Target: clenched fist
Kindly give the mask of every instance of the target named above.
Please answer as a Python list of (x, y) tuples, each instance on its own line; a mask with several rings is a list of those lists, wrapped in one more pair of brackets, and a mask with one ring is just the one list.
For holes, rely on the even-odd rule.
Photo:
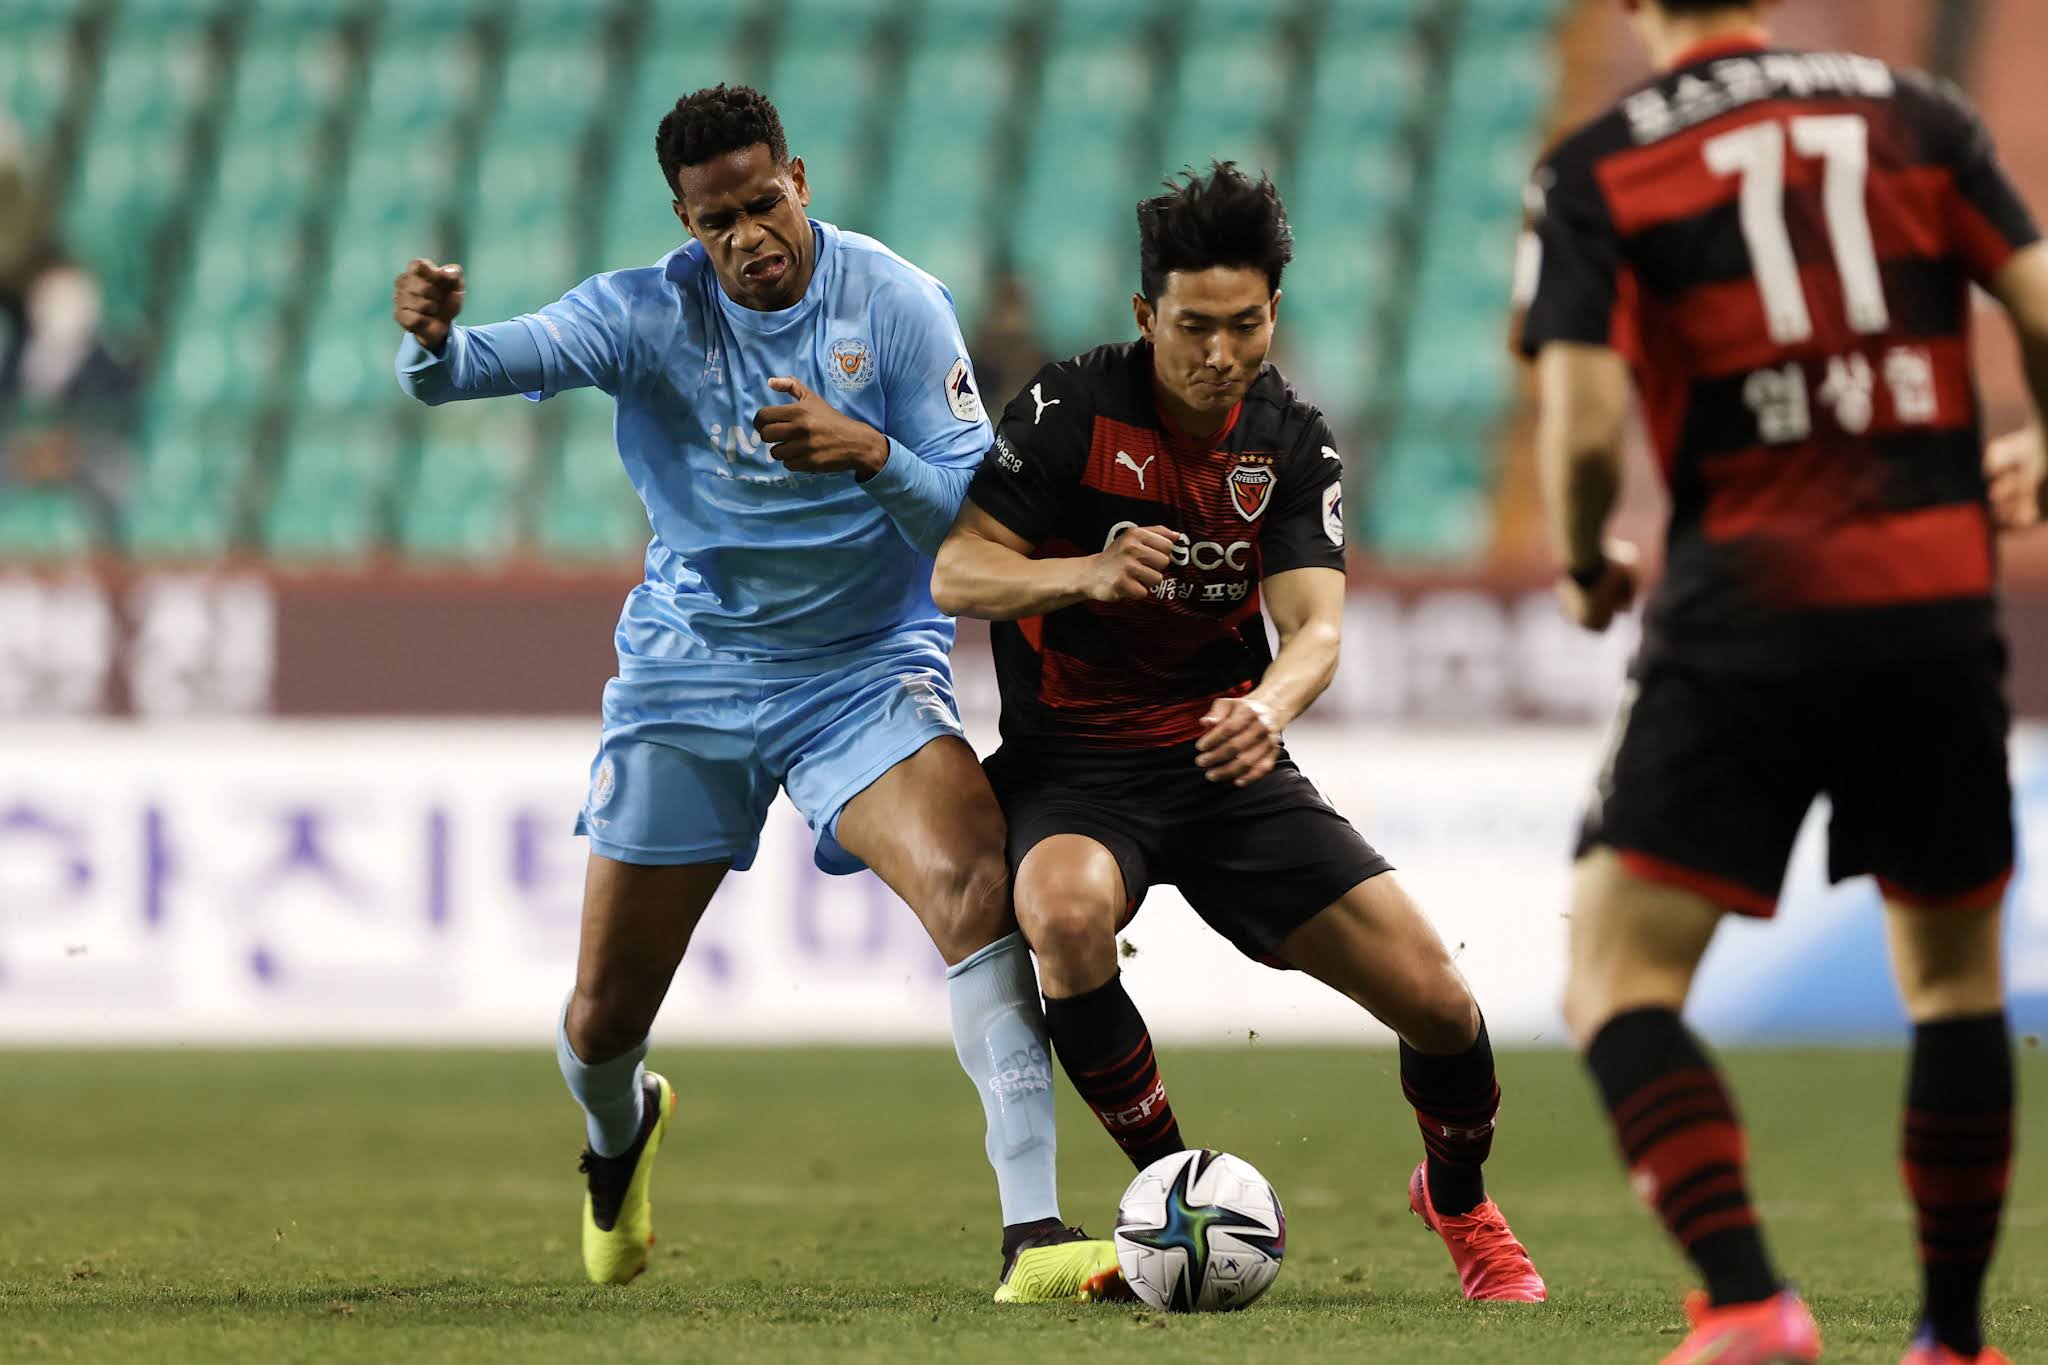
[(792, 376), (770, 378), (769, 389), (789, 396), (789, 402), (759, 408), (752, 422), (770, 457), (794, 472), (822, 474), (853, 472), (858, 479), (878, 473), (889, 457), (888, 438), (880, 431), (839, 411)]
[(416, 257), (394, 281), (393, 314), (396, 323), (429, 350), (438, 354), (445, 345), (462, 305), (464, 293), (464, 279), (461, 265), (441, 265)]
[(1990, 501), (1999, 528), (2010, 531), (2032, 527), (2048, 517), (2048, 449), (2040, 426), (2032, 426), (1994, 440), (1987, 449), (1984, 465)]
[(1126, 529), (1102, 552), (1092, 557), (1085, 595), (1091, 600), (1102, 602), (1134, 601), (1146, 598), (1163, 579), (1181, 537), (1178, 533), (1160, 526)]

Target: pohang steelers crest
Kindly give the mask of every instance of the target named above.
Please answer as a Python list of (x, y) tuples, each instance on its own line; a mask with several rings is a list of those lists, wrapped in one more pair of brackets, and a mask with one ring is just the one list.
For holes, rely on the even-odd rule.
[(871, 346), (862, 338), (842, 338), (832, 343), (829, 349), (830, 362), (827, 367), (827, 377), (832, 386), (840, 390), (850, 392), (865, 388), (874, 380), (875, 365)]
[(1249, 522), (1257, 520), (1266, 509), (1276, 483), (1275, 471), (1268, 464), (1240, 461), (1227, 476), (1226, 485), (1233, 504), (1243, 519)]

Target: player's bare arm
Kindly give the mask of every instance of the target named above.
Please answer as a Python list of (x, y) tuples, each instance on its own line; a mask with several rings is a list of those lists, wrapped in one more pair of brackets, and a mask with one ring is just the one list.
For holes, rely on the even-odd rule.
[(760, 408), (752, 423), (774, 459), (793, 472), (824, 474), (852, 472), (862, 480), (879, 472), (890, 456), (886, 434), (837, 410), (794, 377), (775, 377), (768, 382), (771, 390), (791, 396), (789, 402)]
[(416, 257), (394, 281), (393, 320), (429, 350), (438, 354), (445, 344), (462, 307), (464, 292), (463, 268), (458, 264), (439, 265), (430, 260)]
[(1627, 364), (1619, 353), (1606, 347), (1560, 342), (1545, 346), (1538, 363), (1541, 412), (1536, 439), (1539, 470), (1553, 545), (1562, 562), (1557, 592), (1569, 618), (1586, 629), (1603, 632), (1632, 602), (1636, 591), (1635, 547), (1603, 538), (1620, 491), (1623, 437), (1631, 390)]
[(1127, 529), (1097, 555), (1032, 559), (1034, 545), (969, 500), (937, 555), (932, 586), (936, 604), (947, 614), (1005, 621), (1044, 614), (1086, 601), (1111, 602), (1144, 600), (1165, 577), (1178, 534), (1160, 526)]
[(1993, 290), (2011, 319), (2020, 347), (2029, 389), (2035, 405), (2036, 423), (1992, 442), (1987, 451), (1985, 468), (1992, 507), (2002, 529), (2013, 530), (2033, 526), (2048, 518), (2048, 451), (2039, 422), (2043, 413), (2048, 413), (2048, 243), (2037, 243), (2015, 253), (1993, 282)]
[(1197, 763), (1210, 781), (1246, 786), (1270, 773), (1280, 754), (1281, 733), (1319, 697), (1335, 676), (1340, 650), (1345, 578), (1340, 570), (1303, 567), (1266, 577), (1260, 589), (1280, 641), (1280, 648), (1255, 689), (1244, 697), (1220, 698), (1202, 720), (1208, 728), (1197, 742)]

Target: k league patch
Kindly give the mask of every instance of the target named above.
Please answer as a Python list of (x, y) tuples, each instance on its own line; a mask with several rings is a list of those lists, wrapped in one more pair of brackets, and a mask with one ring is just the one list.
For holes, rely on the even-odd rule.
[(982, 409), (967, 360), (963, 356), (954, 362), (945, 379), (945, 392), (949, 408), (959, 420), (972, 423), (981, 420)]
[(616, 778), (613, 760), (608, 754), (600, 762), (591, 780), (587, 802), (587, 809), (594, 812), (603, 808), (610, 802), (615, 792)]
[(833, 388), (850, 393), (865, 388), (874, 380), (875, 365), (871, 347), (866, 340), (854, 336), (834, 341), (829, 349), (830, 363), (827, 367), (827, 377)]
[(1226, 477), (1226, 486), (1234, 506), (1246, 522), (1256, 521), (1265, 511), (1276, 483), (1276, 476), (1270, 465), (1241, 460)]
[(1342, 480), (1329, 485), (1323, 493), (1321, 502), (1323, 528), (1327, 537), (1333, 545), (1342, 548), (1345, 543), (1345, 533), (1342, 502)]

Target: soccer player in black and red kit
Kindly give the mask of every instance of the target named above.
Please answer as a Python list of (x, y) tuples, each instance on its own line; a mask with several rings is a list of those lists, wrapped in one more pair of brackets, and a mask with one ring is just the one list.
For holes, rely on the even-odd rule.
[[(1402, 1083), (1421, 1125), (1426, 1155), (1410, 1180), (1410, 1206), (1445, 1240), (1468, 1298), (1539, 1301), (1545, 1286), (1485, 1189), (1480, 1168), (1490, 1148), (1499, 1093), (1483, 1018), (1438, 937), (1377, 854), (1296, 769), (1279, 736), (1331, 681), (1337, 661), (1344, 578), (1341, 460), (1325, 420), (1266, 362), (1291, 240), (1277, 192), (1224, 164), (1139, 205), (1142, 291), (1133, 301), (1141, 341), (1107, 346), (1044, 369), (1010, 405), (935, 567), (934, 595), (947, 612), (990, 618), (1002, 697), (1002, 747), (985, 765), (1008, 821), (1018, 923), (1037, 954), (1053, 1049), (1079, 1093), (1138, 1168), (1184, 1148), (1143, 1020), (1119, 979), (1115, 934), (1153, 884), (1174, 884), (1210, 925), (1250, 956), (1307, 971), (1369, 1010), (1400, 1034)], [(1262, 605), (1282, 642), (1269, 652)]]
[(1757, 3), (1623, 0), (1661, 73), (1560, 144), (1537, 170), (1523, 273), (1522, 350), (1537, 360), (1543, 409), (1537, 443), (1568, 612), (1599, 630), (1634, 596), (1633, 554), (1601, 540), (1615, 499), (1632, 376), (1672, 499), (1665, 566), (1582, 835), (1573, 899), (1567, 1015), (1606, 1103), (1635, 1184), (1706, 1281), (1688, 1307), (1695, 1327), (1669, 1362), (1810, 1361), (1822, 1348), (1816, 1323), (1769, 1259), (1747, 1188), (1744, 1130), (1720, 1073), (1678, 1014), (1723, 912), (1770, 916), (1796, 834), (1817, 794), (1830, 797), (1830, 875), (1874, 874), (1883, 891), (1897, 975), (1913, 1028), (1902, 1151), (1925, 1277), (1922, 1317), (1907, 1365), (2004, 1361), (1981, 1341), (1980, 1303), (2010, 1175), (2014, 1072), (2000, 977), (2000, 908), (2013, 857), (2003, 643), (1995, 620), (1995, 529), (2026, 521), (2041, 497), (2038, 442), (1983, 456), (1968, 339), (1973, 281), (2004, 303), (2020, 331), (2036, 403), (2048, 396), (2048, 254), (1975, 116), (1948, 86), (1866, 57), (1772, 47)]

